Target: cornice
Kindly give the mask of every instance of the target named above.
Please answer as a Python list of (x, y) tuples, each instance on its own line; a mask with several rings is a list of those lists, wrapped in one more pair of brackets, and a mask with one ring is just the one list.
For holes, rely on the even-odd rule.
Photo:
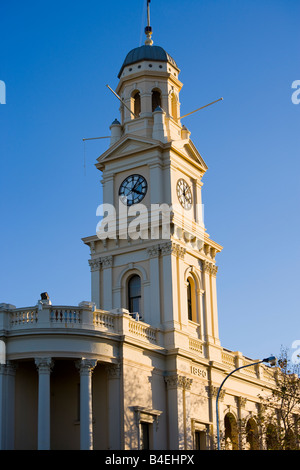
[(178, 87), (180, 91), (183, 86), (183, 83), (171, 73), (164, 71), (144, 70), (140, 71), (120, 78), (120, 80), (116, 89), (116, 93), (120, 95), (120, 91), (125, 83), (130, 83), (130, 82), (134, 83), (141, 78), (151, 78), (166, 79), (171, 81)]

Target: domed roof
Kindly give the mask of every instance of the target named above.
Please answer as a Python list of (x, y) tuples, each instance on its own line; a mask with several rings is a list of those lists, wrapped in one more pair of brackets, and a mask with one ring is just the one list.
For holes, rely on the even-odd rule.
[(124, 68), (129, 65), (139, 62), (143, 60), (149, 60), (153, 61), (168, 62), (179, 70), (175, 61), (163, 48), (159, 46), (148, 45), (144, 45), (137, 48), (133, 49), (128, 53), (126, 57), (117, 78), (120, 78)]

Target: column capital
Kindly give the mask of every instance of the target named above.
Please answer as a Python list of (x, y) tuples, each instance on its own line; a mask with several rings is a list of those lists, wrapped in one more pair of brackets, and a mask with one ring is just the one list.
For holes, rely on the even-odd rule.
[(202, 268), (203, 272), (210, 274), (214, 276), (216, 276), (218, 270), (218, 266), (217, 266), (210, 262), (206, 260), (203, 260), (202, 263)]
[(54, 363), (53, 365), (53, 361), (51, 357), (44, 357), (42, 358), (35, 358), (35, 365), (37, 366), (39, 373), (50, 373), (52, 370)]
[(6, 364), (0, 364), (0, 374), (4, 375), (9, 375), (14, 376), (16, 372), (18, 365), (16, 362), (12, 361), (7, 361)]
[(165, 380), (168, 389), (175, 388), (181, 388), (185, 390), (190, 390), (193, 380), (184, 376), (181, 376), (177, 374), (170, 376), (165, 376)]
[(154, 245), (148, 248), (147, 249), (147, 253), (150, 259), (151, 258), (155, 258), (159, 256), (160, 252), (160, 250), (159, 245)]
[(113, 263), (113, 256), (111, 255), (112, 256), (108, 256), (101, 258), (102, 266), (104, 268), (108, 267), (112, 267)]
[[(208, 391), (211, 398), (216, 398), (219, 390), (219, 387), (211, 385), (208, 386)], [(219, 397), (220, 401), (223, 401), (224, 397), (226, 393), (226, 390), (224, 389), (223, 388), (220, 392)]]
[(75, 364), (80, 373), (80, 375), (90, 375), (93, 371), (97, 364), (97, 360), (95, 359), (90, 359), (82, 358), (82, 359), (77, 360)]
[(173, 254), (183, 259), (186, 252), (186, 249), (177, 243), (170, 241), (160, 245), (160, 247), (162, 255), (166, 255)]
[(108, 378), (111, 379), (120, 378), (121, 373), (121, 369), (120, 364), (110, 364), (106, 365), (106, 371), (108, 375)]
[(101, 269), (101, 258), (98, 258), (94, 259), (90, 259), (88, 262), (90, 266), (91, 271), (94, 272), (92, 271), (97, 271)]
[(236, 397), (237, 403), (240, 409), (244, 409), (246, 405), (247, 401), (247, 398), (245, 397), (238, 396)]

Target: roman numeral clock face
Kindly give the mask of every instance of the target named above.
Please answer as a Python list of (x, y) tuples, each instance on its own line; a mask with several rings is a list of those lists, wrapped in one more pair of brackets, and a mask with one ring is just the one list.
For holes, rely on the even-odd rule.
[(147, 181), (143, 176), (136, 174), (133, 175), (129, 176), (124, 180), (120, 186), (119, 191), (119, 196), (124, 204), (128, 206), (141, 202), (145, 196), (147, 191)]
[(177, 193), (178, 199), (180, 203), (184, 209), (189, 210), (192, 206), (192, 192), (190, 187), (187, 182), (183, 179), (179, 179), (177, 183)]

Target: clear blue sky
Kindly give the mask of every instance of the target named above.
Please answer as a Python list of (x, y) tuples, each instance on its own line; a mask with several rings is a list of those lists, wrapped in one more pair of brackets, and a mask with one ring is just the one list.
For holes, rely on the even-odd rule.
[[(293, 341), (300, 339), (299, 278), (299, 241), (300, 105), (291, 103), (292, 81), (300, 79), (299, 27), (300, 5), (299, 0), (151, 0), (151, 19), (154, 43), (164, 47), (181, 68), (180, 80), (184, 83), (180, 98), (183, 114), (223, 96), (223, 101), (186, 119), (185, 124), (192, 133), (191, 137), (209, 167), (204, 179), (203, 196), (206, 226), (212, 239), (225, 246), (218, 258), (218, 299), (221, 345), (254, 358), (278, 353), (281, 346), (291, 347)], [(6, 82), (6, 105), (0, 105), (1, 266), (0, 301), (21, 306), (35, 305), (41, 292), (47, 291), (55, 304), (76, 304), (90, 298), (89, 251), (80, 238), (95, 234), (97, 221), (96, 208), (101, 202), (100, 172), (94, 166), (96, 159), (107, 147), (108, 141), (92, 141), (87, 144), (85, 172), (82, 138), (108, 135), (111, 122), (118, 116), (119, 104), (105, 85), (115, 88), (118, 82), (117, 74), (128, 51), (144, 42), (143, 29), (146, 21), (144, 0), (112, 1), (40, 1), (0, 0), (0, 79)]]

